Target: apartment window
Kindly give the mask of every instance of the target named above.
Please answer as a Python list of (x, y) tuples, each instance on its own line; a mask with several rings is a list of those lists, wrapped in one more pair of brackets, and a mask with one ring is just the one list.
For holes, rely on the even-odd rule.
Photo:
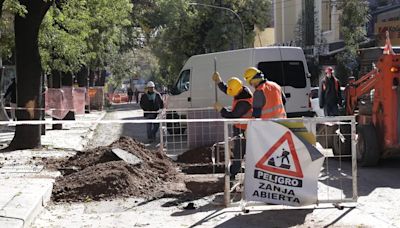
[(330, 2), (331, 1), (326, 0), (322, 0), (322, 10), (321, 14), (322, 20), (322, 26), (321, 26), (322, 31), (329, 31), (333, 28), (331, 28), (332, 8)]

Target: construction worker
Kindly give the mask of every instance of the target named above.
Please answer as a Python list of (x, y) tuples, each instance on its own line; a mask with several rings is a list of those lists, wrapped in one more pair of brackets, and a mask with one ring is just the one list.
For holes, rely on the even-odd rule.
[[(249, 88), (243, 85), (240, 79), (236, 77), (232, 77), (226, 82), (228, 83), (223, 82), (218, 72), (213, 73), (212, 80), (219, 84), (218, 85), (219, 89), (226, 94), (233, 97), (232, 109), (224, 108), (218, 101), (214, 105), (215, 109), (219, 112), (223, 118), (251, 118), (252, 108), (252, 93)], [(246, 124), (235, 124), (233, 128), (233, 136), (238, 138), (234, 139), (234, 147), (233, 152), (234, 158), (232, 163), (230, 166), (230, 174), (231, 180), (234, 180), (236, 175), (240, 171), (241, 165), (240, 159), (242, 159), (245, 153), (246, 144), (244, 139), (239, 136), (243, 136), (247, 126)]]
[[(140, 106), (144, 111), (144, 117), (147, 119), (155, 119), (158, 117), (159, 111), (160, 110), (164, 108), (164, 103), (160, 94), (155, 90), (155, 86), (154, 82), (150, 81), (147, 84), (145, 93), (141, 98), (140, 102)], [(154, 142), (155, 141), (157, 132), (159, 128), (159, 123), (156, 123), (151, 122), (147, 123), (147, 138), (150, 143)]]
[(255, 88), (253, 100), (253, 111), (252, 116), (255, 118), (269, 119), (276, 118), (286, 118), (286, 114), (284, 106), (286, 99), (284, 94), (281, 88), (277, 83), (267, 80), (264, 75), (261, 71), (254, 67), (251, 67), (246, 70), (244, 74), (244, 78), (247, 82), (249, 84)]
[(342, 97), (340, 87), (340, 83), (338, 79), (333, 75), (334, 71), (332, 67), (328, 66), (325, 70), (325, 76), (321, 81), (319, 87), (319, 106), (324, 109), (324, 112), (325, 116), (338, 116), (339, 112), (338, 105), (342, 106)]

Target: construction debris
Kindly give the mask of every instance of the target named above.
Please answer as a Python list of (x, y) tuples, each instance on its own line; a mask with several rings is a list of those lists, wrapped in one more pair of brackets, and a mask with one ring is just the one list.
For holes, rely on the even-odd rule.
[(86, 201), (106, 199), (122, 197), (134, 197), (157, 198), (169, 195), (175, 195), (186, 191), (185, 186), (177, 170), (177, 166), (166, 156), (159, 152), (146, 149), (143, 144), (133, 139), (127, 137), (123, 137), (118, 140), (109, 146), (96, 148), (83, 152), (79, 152), (73, 157), (64, 162), (58, 162), (57, 169), (62, 171), (67, 170), (62, 177), (57, 178), (55, 184), (52, 197), (54, 201), (70, 202), (79, 201)]

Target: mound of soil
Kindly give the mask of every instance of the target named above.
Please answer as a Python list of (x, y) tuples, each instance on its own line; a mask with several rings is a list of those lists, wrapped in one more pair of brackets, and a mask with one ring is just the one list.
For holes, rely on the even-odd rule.
[[(61, 163), (58, 161), (56, 167), (54, 162), (49, 162), (49, 167), (56, 168), (64, 172), (64, 176), (57, 178), (53, 189), (53, 193), (52, 197), (54, 201), (70, 202), (96, 200), (113, 198), (131, 196), (135, 197), (156, 198), (162, 197), (168, 195), (173, 195), (186, 190), (180, 186), (181, 181), (175, 164), (166, 156), (162, 153), (146, 149), (143, 144), (133, 139), (127, 137), (123, 137), (106, 147), (100, 147), (83, 152), (80, 152), (66, 161)], [(134, 155), (143, 161), (140, 164), (132, 165), (122, 160), (112, 152), (112, 148), (120, 148)]]
[(212, 148), (210, 147), (201, 147), (199, 148), (198, 148), (187, 151), (184, 153), (178, 156), (177, 161), (177, 162), (182, 163), (196, 164), (207, 163), (212, 163)]

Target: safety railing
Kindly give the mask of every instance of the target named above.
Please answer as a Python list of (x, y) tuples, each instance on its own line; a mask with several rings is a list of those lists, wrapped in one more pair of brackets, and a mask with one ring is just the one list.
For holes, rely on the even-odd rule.
[[(245, 152), (246, 144), (246, 133), (233, 128), (238, 124), (246, 124), (250, 122), (261, 123), (266, 121), (260, 120), (232, 120), (220, 118), (219, 113), (211, 108), (206, 109), (183, 109), (165, 110), (159, 114), (157, 119), (143, 119), (143, 112), (137, 113), (136, 117), (130, 117), (131, 109), (124, 119), (84, 119), (72, 122), (43, 120), (44, 121), (22, 121), (8, 122), (3, 124), (48, 124), (66, 123), (73, 124), (87, 124), (96, 123), (110, 125), (109, 129), (124, 133), (128, 132), (127, 136), (131, 136), (137, 139), (146, 139), (146, 125), (150, 123), (160, 124), (159, 135), (154, 146), (173, 157), (200, 147), (210, 148), (209, 162), (213, 165), (210, 173), (224, 172), (224, 189), (220, 190), (224, 192), (224, 202), (225, 206), (250, 205), (243, 196), (244, 191), (243, 184), (245, 180), (246, 158)], [(316, 139), (315, 147), (322, 153), (325, 159), (318, 178), (318, 198), (317, 203), (332, 203), (355, 202), (358, 196), (357, 189), (356, 126), (355, 117), (339, 116), (320, 118), (278, 119), (273, 121), (280, 123), (285, 122), (302, 123), (304, 129), (292, 128), (292, 132), (308, 130), (308, 132), (312, 132)], [(102, 141), (104, 142), (109, 139), (111, 144), (112, 140), (107, 136), (103, 136)], [(231, 172), (236, 174), (233, 178)], [(134, 129), (134, 135), (130, 129)]]

